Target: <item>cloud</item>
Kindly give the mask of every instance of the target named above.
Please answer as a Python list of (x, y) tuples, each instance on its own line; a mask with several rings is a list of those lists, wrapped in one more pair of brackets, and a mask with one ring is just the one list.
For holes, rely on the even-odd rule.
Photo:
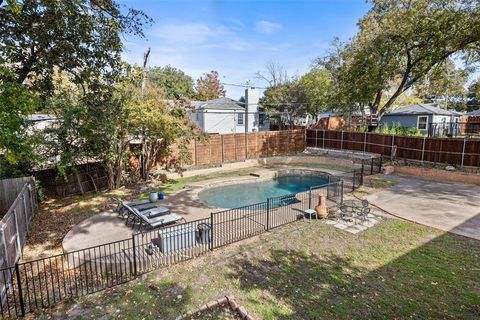
[(274, 22), (265, 20), (261, 20), (256, 23), (256, 29), (262, 33), (267, 34), (272, 34), (282, 29), (282, 25), (279, 23)]
[(187, 43), (191, 44), (196, 43), (202, 43), (210, 38), (214, 38), (220, 35), (222, 30), (221, 29), (215, 30), (205, 24), (201, 23), (171, 23), (167, 24), (163, 24), (151, 31), (151, 36), (159, 38), (172, 43)]
[(235, 51), (243, 51), (251, 49), (254, 47), (252, 40), (244, 39), (238, 35), (238, 31), (242, 28), (239, 24), (235, 24), (233, 27), (222, 24), (216, 25), (208, 25), (204, 23), (189, 22), (187, 23), (169, 23), (161, 25), (149, 32), (150, 36), (163, 40), (165, 45), (171, 46), (178, 49), (183, 48), (208, 49), (217, 48)]

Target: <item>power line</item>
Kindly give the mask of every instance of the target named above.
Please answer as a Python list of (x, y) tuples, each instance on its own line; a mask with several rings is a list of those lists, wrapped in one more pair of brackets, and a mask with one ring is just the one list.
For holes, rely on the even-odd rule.
[(221, 84), (223, 85), (230, 86), (239, 87), (248, 88), (248, 87), (256, 89), (261, 89), (266, 90), (269, 88), (255, 86), (247, 84), (235, 84), (222, 82)]

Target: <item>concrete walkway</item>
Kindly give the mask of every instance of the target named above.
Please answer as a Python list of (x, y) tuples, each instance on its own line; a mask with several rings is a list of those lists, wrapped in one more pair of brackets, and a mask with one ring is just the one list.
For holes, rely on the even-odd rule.
[(446, 231), (480, 240), (480, 186), (456, 183), (443, 183), (402, 176), (396, 176), (401, 182), (397, 185), (383, 190), (370, 195), (366, 197), (372, 203), (391, 213), (416, 222)]

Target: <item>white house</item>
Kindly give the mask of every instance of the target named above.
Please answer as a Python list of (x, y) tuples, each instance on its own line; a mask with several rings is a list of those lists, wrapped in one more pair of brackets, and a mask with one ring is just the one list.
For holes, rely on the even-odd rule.
[(259, 103), (259, 96), (254, 88), (245, 89), (245, 101), (238, 101), (224, 97), (207, 101), (197, 101), (193, 102), (194, 110), (190, 111), (190, 116), (193, 122), (206, 133), (240, 133), (249, 132), (268, 131), (270, 127), (269, 121), (262, 107)]

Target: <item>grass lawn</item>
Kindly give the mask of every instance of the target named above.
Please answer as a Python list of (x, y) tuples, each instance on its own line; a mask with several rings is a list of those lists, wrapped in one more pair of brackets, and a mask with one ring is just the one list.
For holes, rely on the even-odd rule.
[(84, 318), (161, 319), (172, 319), (181, 314), (228, 294), (234, 296), (236, 301), (259, 319), (480, 319), (480, 242), (395, 219), (384, 219), (379, 225), (354, 236), (320, 222), (297, 222), (244, 242), (218, 249), (200, 258), (154, 271), (132, 282), (57, 307), (47, 312), (62, 316), (68, 310), (72, 308)]

